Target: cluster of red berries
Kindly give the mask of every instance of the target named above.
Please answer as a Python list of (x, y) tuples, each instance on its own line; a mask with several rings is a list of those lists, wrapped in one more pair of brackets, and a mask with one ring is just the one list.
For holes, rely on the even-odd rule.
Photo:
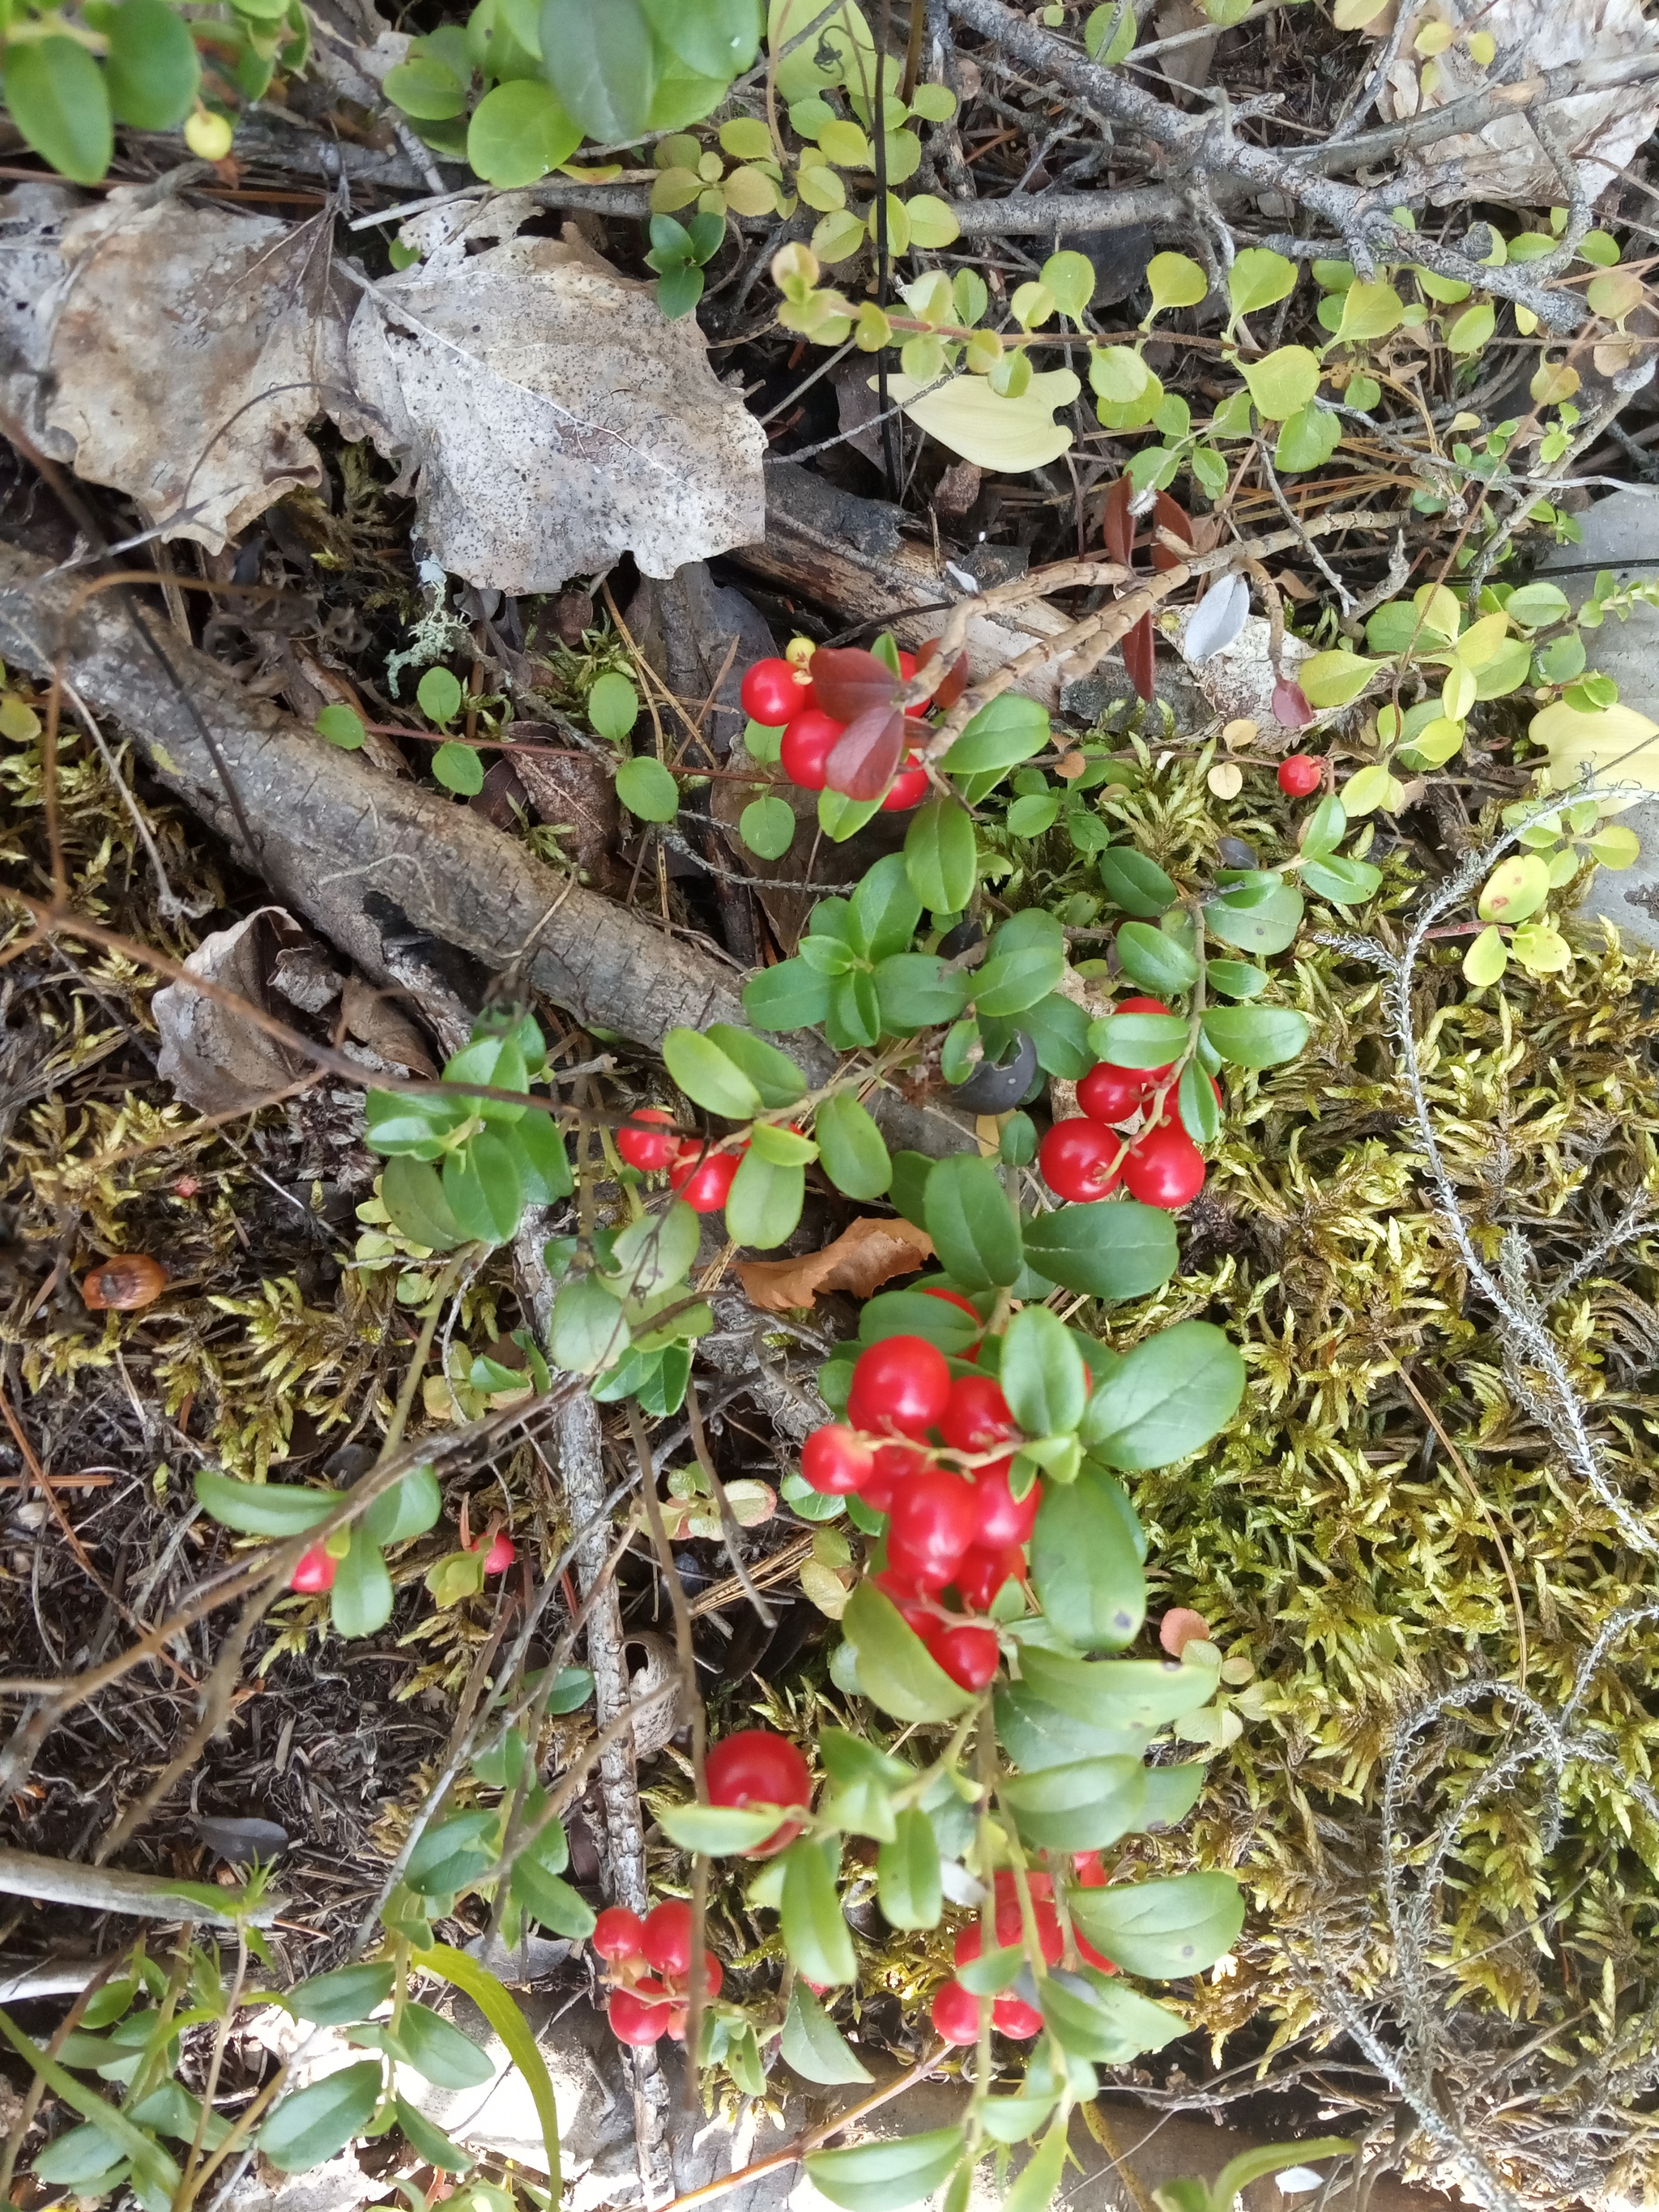
[[(291, 1573), (289, 1589), (306, 1595), (323, 1594), (333, 1588), (339, 1562), (321, 1544), (311, 1547), (303, 1554)], [(497, 1532), (489, 1546), (483, 1562), (483, 1573), (490, 1577), (504, 1573), (517, 1557), (514, 1545), (505, 1532)]]
[[(969, 2045), (978, 2039), (979, 1998), (954, 1978), (941, 1986), (933, 2002), (932, 2019), (935, 2032), (947, 2043)], [(1046, 1964), (1059, 1963), (1065, 1942), (1053, 1899), (1053, 1877), (1041, 1872), (1026, 1876), (1039, 1944)], [(994, 1936), (999, 1948), (1018, 1945), (1024, 1941), (1024, 1923), (1016, 1878), (1012, 1871), (1003, 1870), (994, 1875)], [(1001, 2033), (1015, 2039), (1029, 2039), (1043, 2026), (1041, 2013), (1016, 1995), (1002, 1994), (993, 1999), (992, 2023)], [(956, 1937), (954, 1960), (959, 1967), (981, 1955), (983, 1929), (977, 1920), (963, 1927)], [(1079, 1853), (1075, 1863), (1080, 1887), (1104, 1887), (1109, 1881), (1097, 1852)], [(1103, 1956), (1074, 1927), (1073, 1933), (1079, 1954), (1088, 1963), (1107, 1972), (1116, 1972), (1115, 1963)]]
[[(922, 1337), (896, 1334), (866, 1347), (854, 1365), (844, 1421), (826, 1425), (806, 1437), (800, 1470), (809, 1486), (827, 1496), (854, 1494), (872, 1510), (888, 1515), (885, 1566), (874, 1578), (946, 1674), (961, 1686), (977, 1692), (993, 1680), (1000, 1658), (997, 1631), (983, 1617), (1006, 1582), (1025, 1578), (1025, 1555), (1042, 1493), (1040, 1481), (1016, 1500), (1008, 1482), (1014, 1453), (1024, 1438), (998, 1383), (988, 1375), (952, 1376), (945, 1354)], [(934, 1289), (933, 1294), (981, 1319), (966, 1297)], [(964, 1611), (947, 1611), (939, 1601), (952, 1587)]]
[[(1073, 1202), (1090, 1202), (1109, 1197), (1121, 1182), (1132, 1199), (1170, 1211), (1189, 1203), (1204, 1186), (1203, 1157), (1182, 1123), (1173, 1096), (1167, 1097), (1161, 1114), (1127, 1141), (1117, 1131), (1147, 1111), (1158, 1091), (1173, 1074), (1173, 1064), (1151, 1070), (1122, 1068), (1101, 1061), (1079, 1083), (1077, 1096), (1081, 1115), (1056, 1122), (1040, 1144), (1038, 1163), (1044, 1179), (1058, 1197)], [(1167, 1014), (1170, 1008), (1154, 999), (1136, 996), (1117, 1003), (1114, 1012)], [(1211, 1077), (1218, 1104), (1222, 1092)]]
[(645, 1172), (669, 1170), (670, 1188), (697, 1212), (705, 1213), (720, 1210), (726, 1203), (747, 1145), (725, 1151), (709, 1151), (700, 1140), (679, 1136), (672, 1113), (660, 1106), (635, 1109), (629, 1121), (617, 1131), (617, 1151), (625, 1163)]
[[(694, 1928), (690, 1905), (672, 1899), (655, 1905), (643, 1919), (627, 1907), (613, 1906), (599, 1914), (591, 1940), (595, 1954), (609, 1966), (617, 1984), (608, 1998), (607, 2009), (611, 2027), (623, 2043), (641, 2047), (654, 2045), (665, 2033), (675, 2040), (684, 2040)], [(714, 1953), (704, 1948), (702, 1992), (706, 2000), (720, 1994), (724, 1971)]]
[[(739, 695), (744, 712), (756, 722), (770, 728), (782, 727), (779, 763), (792, 782), (802, 788), (817, 791), (826, 788), (829, 758), (848, 725), (823, 711), (813, 692), (809, 658), (769, 658), (753, 664), (743, 679)], [(907, 811), (920, 804), (927, 788), (927, 773), (909, 754), (881, 802), (882, 811)], [(901, 680), (908, 684), (916, 672), (917, 657), (902, 649), (897, 654)]]

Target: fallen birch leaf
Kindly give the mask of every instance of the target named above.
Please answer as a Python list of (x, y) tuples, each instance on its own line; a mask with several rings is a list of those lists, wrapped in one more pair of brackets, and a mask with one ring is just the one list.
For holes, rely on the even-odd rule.
[[(190, 1105), (204, 1114), (248, 1112), (293, 1083), (301, 1070), (299, 1060), (237, 1010), (182, 981), (157, 991), (151, 1003), (161, 1041), (155, 1071)], [(293, 944), (305, 941), (305, 934), (285, 908), (271, 906), (257, 910), (229, 930), (211, 933), (183, 963), (185, 970), (231, 991), (263, 1012), (268, 1009), (267, 981), (272, 958), (267, 949), (270, 930)]]
[(342, 1010), (347, 1031), (380, 1064), (435, 1080), (438, 1068), (420, 1031), (386, 995), (354, 975), (346, 980), (342, 996)]
[(867, 1298), (892, 1278), (916, 1271), (935, 1249), (927, 1231), (902, 1218), (886, 1220), (865, 1218), (854, 1221), (831, 1244), (815, 1253), (775, 1261), (736, 1261), (733, 1266), (750, 1304), (762, 1311), (776, 1312), (811, 1306), (819, 1291), (844, 1291), (859, 1298)]
[(623, 279), (568, 227), (564, 240), (516, 234), (540, 210), (529, 194), (507, 193), (487, 203), (444, 206), (407, 222), (401, 235), (423, 258), (366, 291), (349, 328), (349, 367), (378, 447), (403, 465), (397, 489), (416, 490), (420, 533), (445, 567), (477, 586), (520, 594), (557, 589), (573, 574), (604, 569), (629, 552), (644, 574), (665, 579), (681, 566), (764, 537), (763, 429), (713, 371), (695, 318), (665, 321), (651, 286)]

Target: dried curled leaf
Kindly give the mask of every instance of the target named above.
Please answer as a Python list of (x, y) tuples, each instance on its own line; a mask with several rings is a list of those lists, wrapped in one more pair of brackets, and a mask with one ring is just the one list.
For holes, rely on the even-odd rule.
[(797, 1258), (765, 1261), (736, 1261), (735, 1270), (751, 1304), (763, 1311), (776, 1312), (811, 1306), (820, 1291), (844, 1291), (859, 1298), (868, 1297), (892, 1278), (916, 1271), (933, 1254), (933, 1244), (925, 1231), (902, 1218), (889, 1219), (855, 1219), (829, 1247)]

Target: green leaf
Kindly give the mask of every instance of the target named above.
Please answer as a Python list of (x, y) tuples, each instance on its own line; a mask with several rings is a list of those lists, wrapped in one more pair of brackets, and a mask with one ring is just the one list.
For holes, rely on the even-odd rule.
[(517, 1228), (524, 1203), (522, 1182), (514, 1150), (502, 1136), (485, 1129), (447, 1158), (441, 1173), (444, 1194), (457, 1223), (468, 1238), (490, 1246), (508, 1242)]
[(866, 957), (874, 963), (908, 951), (920, 920), (922, 902), (911, 882), (902, 854), (894, 854), (885, 856), (867, 871), (848, 902), (848, 923)]
[(260, 2129), (255, 2140), (261, 2153), (270, 2163), (283, 2172), (304, 2172), (325, 2162), (366, 2129), (379, 2101), (382, 2081), (382, 2064), (377, 2060), (348, 2066), (281, 2100)]
[(1225, 959), (1217, 959), (1207, 962), (1206, 980), (1210, 987), (1231, 998), (1246, 1000), (1255, 997), (1267, 988), (1270, 979), (1266, 971), (1249, 963)]
[(856, 1956), (833, 1872), (817, 1840), (802, 1838), (783, 1854), (784, 1870), (781, 1905), (781, 1934), (789, 1959), (803, 1978), (823, 1986), (853, 1983), (857, 1974)]
[(914, 816), (906, 834), (903, 857), (908, 878), (923, 907), (936, 914), (957, 914), (969, 904), (977, 878), (976, 845), (971, 817), (954, 801), (939, 796), (925, 802)]
[(1246, 248), (1237, 254), (1228, 273), (1228, 291), (1235, 317), (1253, 313), (1285, 298), (1296, 284), (1296, 266), (1285, 257), (1266, 248)]
[(832, 991), (830, 978), (817, 973), (799, 957), (793, 957), (753, 975), (744, 986), (742, 995), (744, 1012), (758, 1029), (784, 1033), (822, 1024), (830, 1011)]
[(1214, 2212), (1232, 2212), (1240, 2192), (1255, 2180), (1294, 2166), (1356, 2151), (1357, 2145), (1346, 2138), (1319, 2138), (1291, 2144), (1261, 2146), (1243, 2153), (1226, 2163), (1208, 2190), (1208, 2203)]
[(458, 2090), (479, 2087), (494, 2079), (495, 2069), (486, 2053), (434, 2010), (412, 2001), (405, 2001), (398, 2022), (398, 2039), (416, 2070), (438, 2086)]
[(1137, 921), (1122, 924), (1115, 941), (1121, 967), (1131, 981), (1150, 992), (1174, 994), (1188, 989), (1197, 981), (1198, 966), (1193, 956), (1177, 939), (1146, 922)]
[(1376, 663), (1343, 647), (1315, 653), (1300, 664), (1294, 675), (1310, 706), (1322, 709), (1344, 706), (1358, 696), (1378, 670)]
[(501, 1816), (495, 1811), (475, 1811), (457, 1814), (427, 1831), (414, 1847), (405, 1868), (405, 1878), (412, 1888), (428, 1896), (449, 1896), (464, 1889), (495, 1866)]
[(911, 2136), (861, 2144), (848, 2149), (811, 2153), (802, 2160), (806, 2174), (817, 2190), (842, 2212), (899, 2212), (933, 2194), (964, 2155), (964, 2138), (961, 2128), (950, 2127)]
[(441, 1139), (468, 1119), (471, 1109), (467, 1101), (440, 1096), (369, 1091), (365, 1102), (366, 1140), (370, 1149), (382, 1155), (406, 1154), (422, 1159), (436, 1159), (443, 1149)]
[(527, 1915), (552, 1932), (574, 1941), (584, 1941), (592, 1934), (597, 1920), (593, 1910), (574, 1888), (527, 1853), (516, 1860), (509, 1879), (509, 1891), (514, 1902)]
[(1004, 1018), (1018, 1014), (1054, 991), (1066, 971), (1064, 931), (1057, 918), (1042, 908), (1032, 908), (1015, 915), (994, 932), (986, 959), (972, 981), (974, 1003), (981, 1018)]
[(761, 1109), (763, 1102), (757, 1086), (720, 1044), (696, 1030), (684, 1026), (671, 1029), (663, 1038), (662, 1055), (671, 1077), (684, 1093), (708, 1110), (731, 1120), (747, 1121)]
[(1002, 2212), (1046, 2212), (1059, 2186), (1066, 2160), (1067, 2121), (1057, 2118), (1002, 2199)]
[(1307, 1045), (1310, 1026), (1307, 1018), (1295, 1009), (1240, 1006), (1209, 1010), (1202, 1018), (1202, 1031), (1222, 1060), (1247, 1067), (1267, 1067), (1294, 1059)]
[(894, 1837), (878, 1846), (877, 1865), (878, 1901), (884, 1917), (895, 1928), (913, 1931), (937, 1926), (942, 1912), (940, 1856), (933, 1825), (925, 1812), (914, 1806), (897, 1814)]
[(757, 0), (641, 0), (644, 12), (659, 41), (688, 69), (699, 76), (726, 83), (754, 61), (759, 43), (761, 11)]
[[(419, 679), (416, 696), (418, 705), (429, 720), (441, 727), (453, 720), (461, 709), (465, 696), (459, 681), (449, 669), (440, 665), (428, 668)], [(421, 64), (424, 67), (440, 67), (435, 64)]]
[(193, 1480), (198, 1502), (213, 1519), (240, 1534), (283, 1539), (299, 1534), (325, 1520), (341, 1504), (341, 1492), (328, 1489), (319, 1490), (299, 1486), (247, 1483), (205, 1468), (198, 1471)]
[(71, 39), (51, 33), (35, 40), (9, 40), (4, 49), (4, 100), (13, 121), (30, 148), (60, 173), (77, 183), (93, 185), (104, 179), (112, 152), (112, 125), (103, 74), (89, 52)]
[(391, 1618), (394, 1600), (393, 1588), (380, 1547), (360, 1523), (351, 1528), (349, 1551), (337, 1563), (335, 1580), (330, 1593), (331, 1620), (336, 1632), (348, 1639), (374, 1633)]
[(629, 1332), (619, 1305), (596, 1275), (590, 1273), (577, 1277), (559, 1290), (554, 1304), (548, 1348), (552, 1364), (563, 1372), (593, 1375), (614, 1364), (628, 1348)]
[(556, 95), (587, 137), (601, 145), (634, 140), (651, 129), (659, 68), (657, 52), (641, 0), (606, 0), (604, 7), (593, 8), (585, 0), (542, 0), (541, 39), (544, 64)]
[(1322, 466), (1329, 459), (1341, 441), (1342, 420), (1333, 411), (1311, 400), (1285, 418), (1276, 441), (1273, 456), (1275, 465), (1285, 473), (1305, 472)]
[(572, 1194), (574, 1188), (571, 1164), (562, 1133), (550, 1117), (537, 1111), (528, 1111), (511, 1131), (509, 1142), (527, 1204), (539, 1206)]
[(1269, 883), (1235, 884), (1208, 897), (1204, 907), (1205, 921), (1209, 932), (1224, 942), (1262, 957), (1285, 950), (1297, 935), (1304, 913), (1303, 896), (1294, 884), (1275, 876)]
[(1012, 1814), (1021, 1838), (1035, 1847), (1051, 1850), (1074, 1850), (1105, 1848), (1142, 1823), (1146, 1770), (1139, 1758), (1119, 1754), (1098, 1757), (1013, 1776), (1000, 1784), (1000, 1800)]
[(973, 987), (970, 977), (933, 954), (897, 953), (880, 961), (873, 973), (883, 1031), (901, 1036), (921, 1029), (945, 1024), (955, 1019), (967, 1003)]
[(736, 1243), (758, 1249), (771, 1249), (784, 1243), (799, 1223), (804, 1202), (805, 1171), (801, 1165), (774, 1164), (752, 1146), (742, 1159), (727, 1198), (725, 1211), (726, 1234)]
[(1182, 1125), (1197, 1145), (1205, 1146), (1213, 1143), (1221, 1127), (1220, 1107), (1210, 1076), (1194, 1057), (1182, 1072), (1177, 1091), (1177, 1104)]
[(819, 1104), (813, 1126), (823, 1167), (832, 1182), (848, 1196), (861, 1201), (873, 1200), (889, 1189), (892, 1176), (891, 1161), (880, 1132), (869, 1113), (849, 1091), (836, 1092)]
[(1172, 252), (1162, 252), (1153, 256), (1146, 266), (1146, 277), (1154, 313), (1200, 304), (1208, 294), (1208, 278), (1200, 264), (1185, 255)]
[(455, 2142), (401, 2096), (394, 2096), (393, 2106), (400, 2130), (419, 2158), (439, 2171), (457, 2173), (466, 2172), (477, 2162), (475, 2154)]
[[(528, 1077), (524, 1051), (516, 1038), (509, 1035), (479, 1037), (449, 1059), (444, 1068), (444, 1080), (523, 1093), (527, 1089)], [(487, 1121), (510, 1123), (520, 1121), (528, 1109), (520, 1102), (480, 1097), (466, 1101), (468, 1109)]]
[(349, 1966), (304, 1980), (288, 1995), (287, 2008), (299, 2020), (325, 2027), (347, 2026), (368, 2020), (378, 2006), (390, 1997), (396, 1975), (390, 1961)]
[(1282, 422), (1311, 402), (1320, 380), (1321, 367), (1317, 356), (1304, 346), (1285, 346), (1259, 359), (1240, 362), (1240, 369), (1258, 411), (1268, 420)]
[[(437, 58), (418, 52), (388, 70), (381, 82), (386, 97), (407, 115), (422, 121), (440, 122), (456, 118), (463, 112), (467, 100), (465, 84), (456, 71)], [(447, 720), (448, 715), (433, 715), (434, 720)]]
[(657, 1814), (658, 1822), (672, 1841), (685, 1850), (718, 1857), (747, 1852), (767, 1839), (781, 1824), (779, 1811), (711, 1806), (691, 1802), (663, 1808)]
[(366, 730), (361, 718), (349, 708), (341, 703), (324, 707), (316, 718), (315, 726), (319, 735), (338, 748), (349, 750), (361, 749), (366, 741)]
[(598, 734), (618, 744), (630, 733), (640, 714), (640, 702), (635, 686), (627, 677), (616, 671), (608, 671), (594, 680), (587, 697), (586, 709), (590, 725)]
[(1087, 1046), (1089, 1018), (1084, 1009), (1056, 990), (1021, 1011), (1017, 1026), (1030, 1037), (1043, 1072), (1073, 1081), (1079, 1080), (1089, 1071), (1093, 1057)]
[(421, 1954), (421, 1966), (458, 1987), (483, 2014), (527, 2085), (544, 2136), (545, 2165), (552, 2201), (556, 2203), (562, 2191), (560, 2150), (556, 2109), (548, 2070), (528, 2022), (501, 1982), (464, 1954), (435, 1943)]
[(373, 1541), (383, 1545), (405, 1540), (430, 1529), (440, 1517), (442, 1505), (441, 1491), (432, 1467), (425, 1465), (415, 1468), (371, 1503), (362, 1522)]
[(766, 860), (776, 860), (787, 853), (794, 840), (798, 818), (787, 801), (773, 795), (755, 799), (743, 809), (738, 820), (739, 835), (748, 849)]
[(969, 1154), (957, 1154), (935, 1163), (927, 1180), (924, 1200), (925, 1224), (944, 1268), (954, 1282), (969, 1291), (1010, 1285), (1018, 1279), (1024, 1261), (1019, 1222), (1000, 1177), (988, 1163)]
[(1044, 2021), (1068, 2053), (1106, 2065), (1120, 2066), (1145, 2051), (1158, 2050), (1188, 2032), (1187, 2023), (1177, 2015), (1125, 1986), (1120, 1980), (1087, 1970), (1077, 1974), (1053, 1968), (1040, 1986)]
[(1028, 1304), (1014, 1316), (1004, 1334), (999, 1379), (1012, 1416), (1028, 1436), (1041, 1437), (1067, 1434), (1076, 1428), (1088, 1396), (1083, 1359), (1069, 1332), (1054, 1312), (1043, 1305)]
[(1175, 903), (1179, 895), (1176, 885), (1161, 868), (1132, 846), (1110, 847), (1100, 855), (1098, 867), (1103, 885), (1114, 903), (1128, 914), (1147, 919), (1157, 917)]
[(764, 1109), (772, 1109), (790, 1107), (806, 1096), (806, 1083), (798, 1066), (787, 1054), (748, 1031), (728, 1024), (715, 1023), (704, 1033), (754, 1085)]
[(663, 1213), (647, 1214), (631, 1222), (616, 1236), (611, 1249), (611, 1285), (617, 1296), (646, 1298), (682, 1281), (695, 1260), (701, 1236), (701, 1218), (684, 1200), (676, 1198)]
[(1203, 1972), (1230, 1950), (1244, 1924), (1244, 1901), (1237, 1880), (1231, 1874), (1213, 1870), (1076, 1893), (1072, 1899), (1073, 1917), (1093, 1944), (1122, 1970), (1144, 1977), (1167, 1978)]
[(1246, 1374), (1239, 1352), (1220, 1329), (1207, 1322), (1177, 1322), (1137, 1345), (1111, 1368), (1089, 1402), (1083, 1429), (1085, 1440), (1110, 1467), (1133, 1471), (1167, 1465), (1200, 1449), (1223, 1429), (1239, 1407)]
[(1309, 890), (1333, 903), (1344, 907), (1362, 904), (1374, 896), (1381, 884), (1381, 871), (1370, 864), (1336, 855), (1307, 862), (1303, 870), (1303, 879)]
[(946, 772), (960, 776), (1006, 769), (1044, 749), (1050, 738), (1048, 711), (1037, 702), (1006, 691), (981, 708), (945, 755), (941, 765)]
[(799, 1978), (792, 1984), (790, 2001), (781, 2037), (780, 2055), (796, 2073), (807, 2081), (825, 2085), (871, 2081), (873, 2077), (851, 2049), (817, 1997)]
[(1482, 301), (1468, 308), (1450, 323), (1445, 332), (1444, 342), (1449, 350), (1455, 355), (1476, 353), (1492, 337), (1495, 328), (1495, 309), (1492, 301)]
[(1030, 1549), (1032, 1580), (1045, 1615), (1067, 1640), (1082, 1650), (1122, 1649), (1139, 1633), (1146, 1616), (1146, 1589), (1141, 1561), (1133, 1540), (1133, 1520), (1119, 1486), (1086, 1465), (1073, 1484), (1048, 1483), (1037, 1513)]
[(168, 131), (182, 122), (193, 108), (200, 80), (199, 58), (188, 26), (167, 0), (124, 0), (108, 23), (105, 84), (114, 119), (131, 127), (149, 131)]
[(911, 1721), (947, 1721), (956, 1718), (971, 1701), (969, 1694), (945, 1674), (884, 1594), (868, 1581), (861, 1581), (854, 1591), (842, 1618), (842, 1629), (857, 1654), (859, 1679), (866, 1694), (896, 1718)]
[(1161, 1286), (1174, 1272), (1177, 1256), (1176, 1232), (1170, 1213), (1123, 1199), (1108, 1203), (1069, 1205), (1028, 1219), (1023, 1227), (1025, 1259), (1040, 1274), (1069, 1290), (1115, 1301), (1144, 1296)]
[(452, 739), (437, 747), (432, 757), (431, 766), (434, 780), (444, 788), (458, 795), (471, 797), (477, 795), (483, 787), (484, 774), (481, 754), (476, 747)]
[(467, 159), (475, 173), (500, 190), (526, 187), (568, 161), (581, 141), (581, 127), (568, 114), (548, 84), (536, 78), (522, 78), (498, 84), (486, 94), (472, 114), (467, 132)]
[(1571, 608), (1565, 595), (1558, 586), (1544, 581), (1533, 581), (1513, 592), (1504, 605), (1504, 611), (1515, 622), (1529, 629), (1566, 620)]
[(1112, 1066), (1133, 1069), (1157, 1069), (1174, 1061), (1186, 1048), (1189, 1028), (1186, 1018), (1173, 1015), (1132, 1013), (1108, 1016), (1091, 1024), (1088, 1036), (1091, 1048)]
[(881, 1293), (866, 1303), (860, 1314), (859, 1341), (862, 1346), (896, 1334), (921, 1335), (949, 1354), (960, 1355), (983, 1334), (982, 1325), (951, 1302), (914, 1289)]
[(651, 756), (641, 756), (621, 763), (614, 782), (618, 799), (635, 815), (651, 823), (666, 823), (674, 819), (678, 807), (678, 789), (672, 773)]
[(399, 1153), (388, 1160), (381, 1176), (380, 1194), (392, 1227), (414, 1243), (434, 1251), (447, 1250), (464, 1241), (464, 1235), (451, 1210), (437, 1170), (426, 1161)]
[(111, 2193), (130, 2170), (122, 2160), (119, 2144), (95, 2124), (85, 2124), (71, 2128), (35, 2153), (30, 2162), (30, 2172), (37, 2181), (70, 2189), (79, 2197), (88, 2198)]

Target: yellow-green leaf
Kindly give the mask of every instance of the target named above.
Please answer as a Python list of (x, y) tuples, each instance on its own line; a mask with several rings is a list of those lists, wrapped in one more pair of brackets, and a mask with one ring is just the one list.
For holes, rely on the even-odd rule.
[(1073, 443), (1071, 426), (1054, 422), (1054, 411), (1075, 401), (1081, 389), (1077, 376), (1066, 370), (1034, 374), (1018, 398), (999, 397), (985, 377), (961, 377), (939, 391), (917, 398), (921, 386), (903, 374), (889, 379), (890, 395), (921, 428), (957, 455), (996, 473), (1021, 474), (1055, 460)]
[(1268, 420), (1283, 421), (1312, 399), (1320, 383), (1321, 369), (1317, 357), (1306, 347), (1293, 345), (1279, 349), (1258, 361), (1241, 364), (1244, 379), (1257, 410)]
[(1474, 988), (1485, 988), (1500, 980), (1506, 969), (1508, 960), (1507, 949), (1498, 928), (1489, 925), (1476, 936), (1465, 955), (1462, 968), (1465, 978)]
[(1548, 864), (1538, 854), (1529, 853), (1506, 859), (1493, 870), (1480, 894), (1477, 910), (1482, 921), (1509, 922), (1519, 921), (1535, 912), (1547, 900), (1550, 887)]

